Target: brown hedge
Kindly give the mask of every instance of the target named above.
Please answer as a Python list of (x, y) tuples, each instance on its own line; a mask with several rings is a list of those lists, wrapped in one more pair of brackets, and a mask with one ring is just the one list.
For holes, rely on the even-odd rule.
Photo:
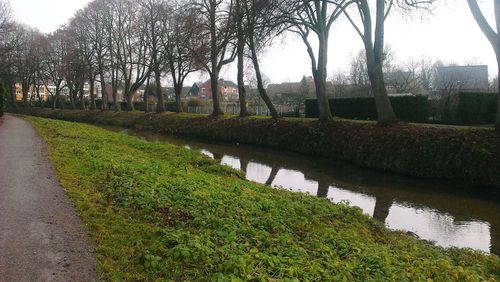
[(266, 118), (250, 117), (246, 118), (230, 117), (222, 117), (216, 118), (202, 115), (166, 113), (162, 114), (133, 112), (83, 111), (79, 110), (55, 110), (35, 108), (27, 109), (20, 108), (9, 110), (12, 112), (43, 117), (96, 124), (119, 126), (201, 138), (208, 140), (214, 140), (264, 146), (346, 161), (360, 166), (418, 177), (448, 179), (490, 187), (496, 192), (500, 191), (500, 135), (488, 129), (448, 128), (403, 124), (399, 124), (389, 127), (380, 127), (370, 122), (358, 122), (346, 120), (337, 120), (325, 123), (307, 119), (281, 119), (277, 121)]

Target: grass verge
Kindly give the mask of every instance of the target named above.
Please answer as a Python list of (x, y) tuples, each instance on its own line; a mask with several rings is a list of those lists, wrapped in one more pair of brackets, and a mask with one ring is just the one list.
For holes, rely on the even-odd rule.
[(83, 124), (29, 117), (30, 121), (49, 146), (49, 152), (63, 187), (80, 212), (92, 239), (101, 280), (153, 281), (168, 280), (259, 281), (280, 280), (411, 281), (479, 281), (500, 279), (500, 259), (493, 255), (485, 255), (475, 251), (435, 247), (397, 232), (389, 231), (381, 224), (362, 214), (361, 210), (300, 193), (273, 189), (245, 180), (241, 172), (219, 164), (198, 152), (164, 143), (153, 143)]
[(322, 123), (311, 119), (283, 118), (277, 121), (268, 118), (256, 117), (241, 118), (229, 116), (215, 118), (197, 114), (183, 114), (166, 113), (160, 114), (136, 112), (85, 111), (77, 110), (55, 110), (35, 108), (16, 108), (9, 111), (24, 114), (87, 123), (119, 126), (194, 137), (205, 139), (263, 146), (345, 161), (358, 166), (418, 177), (448, 179), (472, 184), (470, 189), (485, 188), (500, 194), (500, 135), (493, 130), (481, 129), (445, 128), (407, 124), (399, 124), (389, 127), (380, 127), (373, 122), (338, 119), (331, 122)]

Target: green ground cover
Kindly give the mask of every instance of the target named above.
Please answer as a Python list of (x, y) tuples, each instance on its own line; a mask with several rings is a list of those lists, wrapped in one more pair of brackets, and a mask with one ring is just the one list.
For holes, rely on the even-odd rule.
[(245, 180), (241, 172), (219, 164), (198, 152), (165, 143), (154, 143), (84, 124), (30, 117), (30, 121), (49, 146), (50, 155), (62, 185), (80, 213), (94, 244), (97, 267), (101, 280), (155, 281), (186, 280), (238, 281), (242, 280), (263, 281), (283, 280), (318, 281), (342, 280), (347, 281), (494, 281), (500, 279), (500, 259), (493, 255), (485, 255), (471, 250), (447, 249), (433, 246), (400, 233), (387, 230), (383, 225), (362, 214), (361, 210), (303, 194), (270, 188)]

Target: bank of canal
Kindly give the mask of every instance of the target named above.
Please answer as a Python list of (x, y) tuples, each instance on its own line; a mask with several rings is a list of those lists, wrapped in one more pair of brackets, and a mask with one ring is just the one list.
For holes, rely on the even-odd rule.
[(432, 241), (441, 246), (467, 247), (500, 255), (500, 202), (497, 195), (484, 195), (484, 191), (474, 193), (470, 185), (438, 180), (426, 180), (379, 172), (325, 159), (310, 157), (299, 154), (252, 146), (224, 143), (211, 143), (198, 140), (144, 131), (105, 126), (107, 130), (118, 131), (151, 141), (167, 142), (197, 150), (231, 167), (245, 171), (247, 179), (260, 183), (329, 198), (332, 202), (347, 202), (362, 209), (367, 214), (385, 223), (388, 228), (409, 231), (426, 240)]

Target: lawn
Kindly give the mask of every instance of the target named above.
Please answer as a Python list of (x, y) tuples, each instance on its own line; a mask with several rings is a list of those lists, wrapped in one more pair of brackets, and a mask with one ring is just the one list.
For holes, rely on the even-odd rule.
[(245, 180), (241, 172), (219, 164), (198, 152), (165, 143), (154, 143), (84, 124), (38, 118), (27, 117), (47, 143), (51, 158), (63, 186), (79, 211), (94, 245), (97, 270), (101, 280), (122, 280), (161, 281), (165, 280), (264, 281), (274, 280), (303, 281), (313, 280), (378, 281), (451, 281), (494, 281), (500, 279), (500, 260), (497, 256), (482, 254), (471, 250), (443, 249), (387, 229), (381, 224), (363, 214), (360, 209), (332, 203), (327, 200), (284, 190), (273, 189)]

